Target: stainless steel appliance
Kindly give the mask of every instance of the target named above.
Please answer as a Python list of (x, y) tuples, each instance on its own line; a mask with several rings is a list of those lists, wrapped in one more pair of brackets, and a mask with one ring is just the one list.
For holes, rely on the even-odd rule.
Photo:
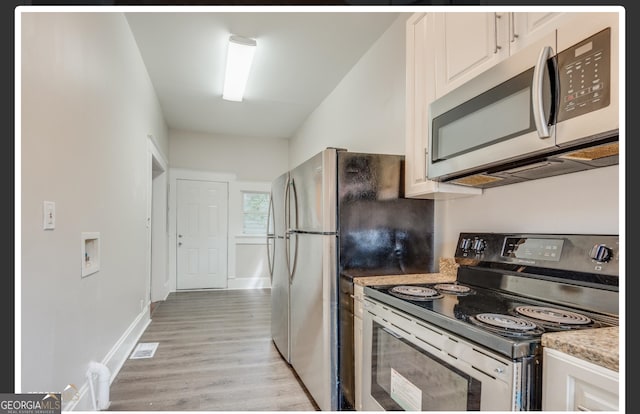
[(290, 300), (289, 289), (289, 277), (288, 264), (284, 255), (286, 230), (285, 225), (285, 193), (289, 180), (289, 173), (287, 172), (274, 180), (272, 184), (270, 198), (268, 214), (267, 243), (267, 253), (271, 286), (271, 335), (275, 345), (285, 360), (290, 364), (289, 317)]
[(433, 200), (403, 199), (404, 157), (399, 155), (366, 154), (328, 148), (274, 181), (272, 191), (272, 229), (269, 240), (269, 263), (273, 263), (272, 276), (272, 331), (274, 343), (293, 368), (320, 409), (330, 411), (354, 409), (353, 308), (353, 277), (386, 274), (422, 273), (435, 271), (432, 251), (433, 231)]
[(430, 104), (427, 170), (429, 179), (482, 188), (487, 188), (618, 164), (619, 88), (618, 13), (601, 13), (585, 22), (580, 21), (560, 28)]
[(619, 255), (618, 236), (601, 235), (508, 234), (498, 233), (461, 233), (454, 258), (460, 265), (455, 283), (365, 287), (363, 326), (363, 410), (470, 411), (477, 410), (502, 411), (541, 410), (542, 355), (541, 338), (542, 333), (613, 326), (618, 326), (618, 269)]

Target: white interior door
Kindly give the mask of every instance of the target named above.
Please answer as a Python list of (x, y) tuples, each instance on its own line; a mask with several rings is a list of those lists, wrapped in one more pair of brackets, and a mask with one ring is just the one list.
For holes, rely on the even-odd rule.
[(177, 179), (177, 236), (176, 240), (177, 258), (177, 289), (192, 289), (227, 288), (227, 239), (228, 217), (228, 194), (227, 183), (219, 182)]

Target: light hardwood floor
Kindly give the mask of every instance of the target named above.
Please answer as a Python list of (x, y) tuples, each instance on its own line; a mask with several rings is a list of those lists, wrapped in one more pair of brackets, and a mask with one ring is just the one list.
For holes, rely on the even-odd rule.
[(316, 411), (317, 407), (298, 380), (294, 372), (277, 351), (271, 339), (270, 330), (270, 289), (251, 290), (224, 290), (171, 293), (165, 302), (158, 303), (152, 315), (152, 321), (138, 342), (160, 342), (153, 359), (127, 359), (111, 386), (109, 411)]

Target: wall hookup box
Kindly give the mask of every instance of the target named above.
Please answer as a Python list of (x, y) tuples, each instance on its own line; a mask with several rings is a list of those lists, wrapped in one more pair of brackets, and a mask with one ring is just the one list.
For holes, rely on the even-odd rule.
[(100, 270), (100, 232), (81, 232), (81, 260), (82, 266), (81, 277), (86, 277)]

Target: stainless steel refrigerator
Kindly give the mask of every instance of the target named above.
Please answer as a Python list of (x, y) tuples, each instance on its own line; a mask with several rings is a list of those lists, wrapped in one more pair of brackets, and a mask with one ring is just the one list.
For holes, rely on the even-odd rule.
[(348, 294), (344, 281), (356, 276), (433, 272), (433, 200), (404, 199), (404, 157), (399, 155), (368, 154), (328, 148), (274, 181), (272, 186), (268, 246), (269, 261), (272, 278), (272, 336), (276, 347), (293, 368), (320, 409), (324, 411), (353, 410), (353, 353), (352, 310), (341, 298)]
[(286, 220), (284, 214), (285, 191), (289, 181), (289, 173), (287, 172), (273, 181), (271, 190), (269, 207), (267, 235), (268, 262), (271, 281), (271, 336), (277, 348), (285, 360), (290, 364), (289, 319), (290, 297), (289, 292), (290, 278), (285, 253), (285, 224)]

